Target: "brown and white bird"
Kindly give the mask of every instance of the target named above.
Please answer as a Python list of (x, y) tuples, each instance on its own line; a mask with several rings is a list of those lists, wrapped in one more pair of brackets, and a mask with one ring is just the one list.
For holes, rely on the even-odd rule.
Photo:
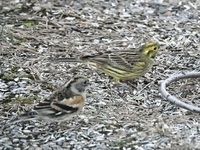
[(61, 88), (56, 91), (48, 98), (41, 102), (33, 108), (33, 111), (29, 111), (29, 112), (20, 116), (19, 117), (20, 120), (25, 117), (25, 116), (29, 118), (29, 120), (33, 118), (44, 120), (48, 122), (62, 122), (70, 119), (81, 111), (85, 104), (86, 96), (86, 88), (87, 88), (89, 84), (89, 80), (85, 77), (81, 76), (75, 76)]

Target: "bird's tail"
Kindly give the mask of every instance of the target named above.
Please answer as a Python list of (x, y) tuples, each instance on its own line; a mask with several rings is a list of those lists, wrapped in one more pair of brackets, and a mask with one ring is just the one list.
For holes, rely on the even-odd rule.
[(72, 62), (77, 63), (82, 61), (76, 58), (68, 58), (64, 57), (66, 58), (50, 58), (51, 61), (56, 62)]
[(19, 122), (24, 121), (32, 120), (37, 118), (37, 112), (33, 111), (28, 111), (15, 117), (8, 121), (11, 123), (15, 123)]

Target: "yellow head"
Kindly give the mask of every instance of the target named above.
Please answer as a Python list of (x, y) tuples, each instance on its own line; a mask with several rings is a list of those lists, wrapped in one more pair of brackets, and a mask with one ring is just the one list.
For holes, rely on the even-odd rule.
[(156, 43), (150, 42), (145, 44), (141, 47), (140, 51), (144, 57), (145, 56), (147, 58), (154, 59), (156, 55), (157, 55), (159, 51), (159, 47), (161, 47)]

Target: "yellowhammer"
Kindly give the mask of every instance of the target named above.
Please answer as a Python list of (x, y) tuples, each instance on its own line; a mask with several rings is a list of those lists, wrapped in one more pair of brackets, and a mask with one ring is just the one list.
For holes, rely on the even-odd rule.
[(118, 82), (120, 82), (120, 80), (131, 80), (144, 75), (144, 74), (150, 70), (154, 62), (154, 59), (159, 49), (159, 45), (155, 43), (151, 42), (145, 44), (139, 48), (138, 49), (132, 49), (124, 51), (111, 52), (107, 52), (90, 56), (82, 56), (78, 58), (58, 58), (54, 59), (54, 61), (61, 62), (79, 62), (86, 63), (100, 70), (106, 74), (113, 77)]

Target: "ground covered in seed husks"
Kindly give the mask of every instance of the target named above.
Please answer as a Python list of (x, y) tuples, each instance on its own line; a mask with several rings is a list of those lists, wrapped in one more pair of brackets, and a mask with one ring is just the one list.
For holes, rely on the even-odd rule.
[[(133, 149), (141, 150), (145, 149), (196, 149), (200, 147), (200, 135), (199, 131), (200, 121), (200, 115), (176, 106), (163, 99), (159, 91), (160, 83), (172, 74), (183, 72), (200, 71), (200, 2), (196, 0), (191, 1), (187, 0), (125, 0), (68, 0), (53, 0), (45, 1), (31, 0), (27, 1), (23, 0), (0, 0), (0, 7), (0, 121), (1, 125), (0, 134), (0, 149), (38, 149), (42, 148), (51, 149)], [(108, 51), (123, 50), (131, 48), (136, 48), (149, 41), (157, 42), (161, 45), (160, 52), (151, 71), (141, 78), (116, 85), (113, 79), (94, 69), (82, 64), (56, 63), (48, 61), (50, 57), (67, 57), (91, 54)], [(81, 114), (72, 120), (59, 125), (55, 124), (49, 124), (43, 121), (35, 120), (12, 123), (9, 121), (22, 112), (30, 109), (41, 100), (47, 97), (57, 88), (76, 74), (82, 74), (89, 78), (91, 85), (87, 92), (88, 98), (84, 109)], [(185, 79), (170, 85), (168, 91), (180, 98), (185, 102), (199, 106), (200, 94), (200, 79)]]

